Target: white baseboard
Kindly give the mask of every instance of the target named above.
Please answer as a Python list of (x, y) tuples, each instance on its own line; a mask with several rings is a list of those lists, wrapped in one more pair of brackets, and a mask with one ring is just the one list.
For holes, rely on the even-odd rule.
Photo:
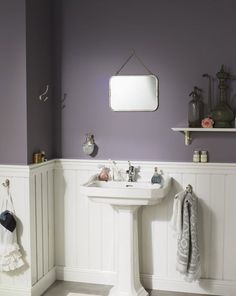
[(42, 278), (31, 288), (31, 296), (39, 296), (43, 294), (56, 280), (56, 269), (55, 267), (52, 269)]
[[(186, 293), (204, 294), (211, 295), (234, 296), (236, 295), (236, 281), (224, 281), (208, 279), (202, 279), (198, 282), (190, 283), (183, 281), (164, 278), (143, 274), (142, 273), (141, 278), (144, 287), (154, 290), (170, 291)], [(164, 296), (169, 294), (163, 294)], [(161, 295), (159, 291), (159, 295)]]
[(91, 270), (87, 270), (76, 268), (58, 266), (56, 268), (56, 277), (58, 280), (71, 281), (89, 283), (99, 284), (110, 285), (114, 285), (116, 273), (115, 272), (107, 271)]
[[(155, 290), (160, 290), (164, 292), (158, 291), (158, 295), (162, 296), (172, 295), (166, 291), (187, 293), (204, 294), (213, 295), (232, 296), (236, 296), (236, 282), (232, 281), (223, 281), (207, 279), (202, 279), (198, 282), (193, 283), (189, 283), (184, 281), (158, 277), (144, 274), (141, 275), (141, 280), (145, 288)], [(56, 266), (56, 278), (59, 280), (71, 281), (89, 283), (109, 285), (114, 285), (116, 273), (115, 272), (94, 270), (81, 270), (83, 269)], [(152, 294), (155, 295), (155, 292)]]
[(14, 285), (10, 286), (1, 286), (0, 289), (0, 296), (39, 296), (41, 295), (55, 282), (56, 278), (56, 271), (54, 267), (52, 270), (51, 270), (41, 279), (31, 288), (32, 287), (15, 287)]

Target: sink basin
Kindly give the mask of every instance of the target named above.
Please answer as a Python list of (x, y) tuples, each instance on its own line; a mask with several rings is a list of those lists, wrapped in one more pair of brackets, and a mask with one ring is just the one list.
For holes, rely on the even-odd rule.
[(113, 205), (151, 205), (159, 203), (167, 194), (170, 188), (171, 179), (170, 177), (166, 177), (161, 185), (159, 184), (152, 184), (149, 182), (135, 182), (105, 181), (101, 181), (95, 180), (91, 182), (85, 184), (81, 186), (81, 193), (88, 196), (92, 200)]

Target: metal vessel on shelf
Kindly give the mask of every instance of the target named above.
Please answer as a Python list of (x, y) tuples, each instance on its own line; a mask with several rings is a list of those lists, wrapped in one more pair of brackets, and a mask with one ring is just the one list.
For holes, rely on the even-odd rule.
[(234, 113), (230, 106), (228, 105), (227, 100), (227, 90), (228, 86), (226, 85), (226, 81), (230, 79), (232, 79), (232, 77), (229, 73), (224, 71), (224, 66), (222, 65), (220, 70), (216, 75), (219, 81), (219, 87), (218, 85), (219, 91), (219, 102), (216, 107), (212, 110), (211, 115), (211, 116), (215, 123), (214, 126), (216, 128), (228, 128), (232, 127), (232, 123), (234, 119)]

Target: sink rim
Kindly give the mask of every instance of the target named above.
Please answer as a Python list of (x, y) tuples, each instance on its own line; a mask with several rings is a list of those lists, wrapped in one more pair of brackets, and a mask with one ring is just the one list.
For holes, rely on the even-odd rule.
[[(102, 181), (94, 180), (81, 185), (80, 188), (81, 193), (87, 196), (91, 200), (102, 203), (113, 205), (151, 205), (159, 203), (169, 192), (172, 178), (165, 175), (163, 184), (161, 187), (156, 185), (149, 182), (135, 182), (109, 181)], [(130, 185), (136, 187), (121, 187), (120, 185)], [(102, 185), (107, 185), (105, 186), (100, 186), (96, 187), (95, 184)], [(135, 185), (141, 186), (142, 183), (144, 187), (137, 187)], [(114, 186), (119, 185), (118, 187), (110, 187), (114, 184)]]

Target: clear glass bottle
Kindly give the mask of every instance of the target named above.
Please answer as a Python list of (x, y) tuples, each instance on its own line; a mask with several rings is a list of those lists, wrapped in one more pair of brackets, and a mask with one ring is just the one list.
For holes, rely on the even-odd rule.
[(191, 92), (189, 96), (193, 97), (192, 98), (188, 105), (188, 121), (189, 127), (201, 127), (201, 121), (203, 117), (203, 103), (198, 92), (201, 91), (196, 87), (194, 87), (194, 91)]

